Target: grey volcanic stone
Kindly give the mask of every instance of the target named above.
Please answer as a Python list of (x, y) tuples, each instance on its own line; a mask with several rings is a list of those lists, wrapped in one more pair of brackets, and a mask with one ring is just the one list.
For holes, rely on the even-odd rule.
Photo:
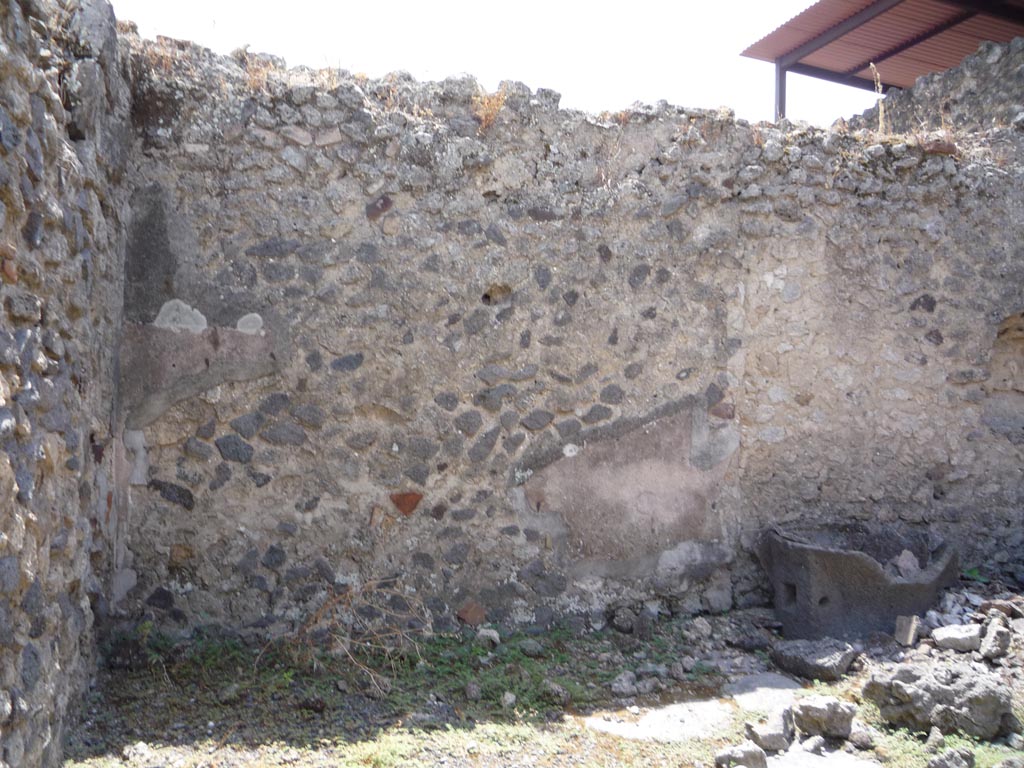
[(772, 649), (771, 658), (780, 669), (805, 678), (832, 681), (840, 679), (857, 656), (857, 652), (847, 643), (829, 638), (821, 640), (802, 640), (778, 641)]
[(975, 755), (968, 747), (960, 747), (958, 748), (951, 748), (942, 754), (931, 759), (927, 764), (927, 768), (974, 768), (975, 764)]
[(261, 560), (262, 565), (267, 568), (272, 570), (276, 570), (283, 566), (287, 558), (285, 551), (279, 545), (272, 545), (266, 551)]
[(469, 544), (465, 542), (458, 542), (450, 547), (443, 555), (443, 559), (448, 563), (452, 565), (461, 565), (466, 563), (469, 552)]
[(565, 441), (573, 441), (579, 436), (582, 430), (582, 426), (581, 422), (574, 418), (556, 422), (555, 427), (561, 439)]
[(877, 704), (882, 718), (896, 726), (927, 732), (933, 725), (946, 734), (957, 732), (987, 740), (1012, 731), (1013, 725), (1011, 692), (998, 676), (979, 664), (958, 662), (938, 665), (907, 664), (886, 668), (873, 673), (863, 688), (863, 696)]
[(458, 396), (454, 393), (448, 392), (444, 392), (437, 394), (434, 398), (434, 402), (445, 410), (451, 412), (458, 406), (459, 400)]
[(245, 464), (251, 462), (254, 452), (253, 446), (244, 441), (237, 435), (227, 435), (216, 440), (215, 444), (221, 455), (224, 460)]
[(225, 485), (231, 478), (232, 474), (230, 466), (227, 462), (222, 461), (215, 467), (214, 476), (209, 485), (209, 489), (214, 491), (218, 490)]
[(183, 507), (188, 510), (192, 510), (195, 504), (193, 495), (188, 489), (170, 482), (155, 480), (149, 480), (149, 487), (157, 492), (166, 500)]
[(610, 418), (613, 414), (612, 409), (606, 405), (602, 404), (595, 404), (583, 415), (582, 420), (586, 424), (594, 424)]
[(11, 594), (19, 587), (21, 575), (19, 558), (15, 555), (0, 557), (0, 593)]
[(534, 270), (534, 278), (538, 286), (541, 290), (545, 290), (551, 284), (552, 276), (551, 270), (547, 266), (539, 265)]
[(467, 453), (468, 458), (473, 462), (480, 462), (487, 458), (493, 450), (497, 442), (501, 429), (497, 426), (481, 435)]
[(482, 417), (479, 411), (475, 410), (470, 410), (460, 414), (455, 418), (453, 423), (458, 430), (469, 437), (474, 436), (482, 425), (483, 421)]
[(281, 258), (289, 255), (295, 252), (301, 244), (299, 241), (280, 238), (271, 238), (246, 249), (245, 255), (260, 258)]
[(634, 696), (638, 693), (637, 684), (637, 678), (634, 672), (628, 670), (619, 674), (610, 684), (611, 691), (615, 696), (622, 697), (629, 697)]
[(767, 768), (767, 757), (764, 750), (754, 743), (748, 741), (736, 746), (729, 747), (717, 753), (715, 757), (715, 768)]
[(26, 591), (20, 605), (21, 609), (31, 618), (36, 619), (42, 616), (45, 606), (45, 598), (40, 580), (36, 577)]
[(1012, 638), (1011, 631), (1002, 623), (1005, 619), (993, 619), (986, 630), (979, 649), (983, 658), (988, 659), (1002, 658), (1008, 654)]
[(242, 437), (246, 439), (251, 439), (257, 432), (266, 420), (262, 413), (256, 412), (252, 412), (236, 418), (230, 422), (230, 426)]
[(765, 722), (761, 723), (746, 722), (745, 727), (747, 737), (766, 752), (782, 752), (787, 750), (793, 741), (795, 733), (793, 716), (791, 707), (786, 707), (770, 713)]
[(21, 674), (22, 682), (28, 691), (33, 692), (43, 673), (43, 664), (39, 653), (34, 644), (30, 643), (23, 648), (21, 656), (22, 660), (22, 669)]
[(208, 461), (213, 455), (213, 447), (198, 439), (190, 436), (186, 441), (184, 447), (185, 454), (195, 459), (202, 461)]
[(613, 628), (619, 632), (628, 634), (633, 632), (637, 619), (637, 615), (631, 608), (620, 606), (613, 611), (610, 621)]
[(406, 468), (403, 474), (408, 478), (419, 485), (424, 485), (429, 477), (430, 469), (425, 463), (417, 463)]
[(521, 652), (526, 656), (530, 658), (541, 658), (545, 656), (544, 647), (540, 642), (532, 638), (528, 638), (521, 641), (518, 646)]
[(36, 296), (26, 291), (14, 290), (5, 297), (4, 304), (8, 314), (12, 320), (33, 323), (39, 323), (42, 313), (42, 301)]
[(553, 419), (554, 415), (548, 411), (538, 409), (532, 411), (521, 420), (521, 424), (528, 429), (534, 431), (544, 429)]
[(147, 605), (163, 610), (169, 610), (173, 608), (175, 604), (175, 598), (173, 593), (165, 587), (160, 586), (153, 590), (146, 601)]
[(601, 402), (610, 405), (617, 405), (622, 403), (624, 398), (624, 390), (617, 385), (612, 384), (605, 387), (601, 390), (600, 397)]
[(539, 595), (543, 597), (554, 597), (565, 591), (568, 586), (568, 581), (564, 575), (556, 573), (549, 572), (541, 559), (537, 558), (526, 565), (518, 571), (517, 578), (528, 585)]
[(492, 413), (497, 413), (501, 408), (503, 400), (516, 396), (517, 390), (512, 384), (501, 384), (485, 389), (473, 396), (473, 404), (479, 406)]
[(816, 696), (798, 699), (793, 706), (793, 719), (795, 724), (803, 733), (834, 738), (846, 739), (850, 736), (853, 719), (856, 713), (856, 706), (848, 702), (843, 702), (832, 696)]
[(364, 362), (364, 356), (362, 352), (344, 355), (332, 361), (330, 366), (333, 371), (344, 372), (351, 372), (356, 370), (362, 366)]
[(631, 288), (635, 290), (641, 287), (650, 275), (651, 269), (650, 265), (646, 264), (640, 264), (633, 268), (629, 275), (628, 282)]
[(323, 409), (316, 405), (312, 404), (304, 404), (291, 409), (290, 413), (299, 423), (308, 428), (313, 429), (319, 429), (323, 427), (326, 421), (326, 414)]
[(279, 446), (299, 446), (305, 443), (307, 439), (306, 431), (294, 421), (284, 420), (272, 424), (260, 431), (260, 437), (267, 442)]
[(9, 116), (6, 110), (0, 107), (0, 146), (6, 152), (10, 152), (16, 148), (21, 140), (21, 133)]
[(981, 625), (972, 623), (961, 625), (953, 625), (935, 628), (932, 632), (932, 637), (937, 647), (962, 652), (978, 651), (981, 645), (982, 629)]

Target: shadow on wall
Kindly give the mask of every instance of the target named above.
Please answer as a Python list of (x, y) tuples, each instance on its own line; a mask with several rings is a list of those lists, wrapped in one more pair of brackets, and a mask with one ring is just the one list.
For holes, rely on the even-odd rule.
[(1004, 436), (1015, 445), (1024, 445), (1024, 311), (1007, 317), (999, 326), (993, 347), (989, 374), (983, 386), (987, 394), (982, 420), (993, 431)]
[(123, 335), (121, 395), (127, 429), (140, 429), (156, 420), (172, 405), (226, 382), (251, 380), (278, 372), (285, 358), (283, 325), (274, 312), (239, 285), (225, 278), (212, 286), (188, 270), (199, 249), (198, 239), (185, 219), (177, 213), (169, 194), (158, 184), (151, 184), (136, 192), (132, 200), (132, 217), (127, 248), (124, 296), (125, 329)]
[(576, 579), (592, 575), (626, 578), (666, 577), (678, 585), (688, 578), (704, 579), (731, 559), (723, 543), (728, 526), (716, 502), (739, 446), (739, 433), (734, 423), (708, 414), (709, 403), (700, 396), (675, 403), (674, 412), (647, 423), (614, 425), (586, 436), (587, 451), (580, 451), (574, 443), (565, 445), (556, 461), (536, 471), (523, 487), (528, 512), (554, 522), (565, 541), (565, 551)]

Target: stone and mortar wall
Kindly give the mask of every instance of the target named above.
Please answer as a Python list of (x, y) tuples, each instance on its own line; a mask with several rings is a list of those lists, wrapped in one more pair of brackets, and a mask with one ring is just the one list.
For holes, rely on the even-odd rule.
[(0, 456), (0, 766), (57, 765), (65, 716), (92, 673), (94, 613), (104, 608), (115, 515), (115, 484), (110, 455), (123, 269), (124, 203), (116, 193), (130, 146), (130, 91), (119, 67), (113, 14), (105, 4), (5, 2), (0, 3)]
[[(167, 630), (217, 623), (264, 633), (290, 630), (335, 594), (383, 579), (387, 587), (354, 603), (360, 620), (425, 618), (441, 629), (461, 619), (548, 623), (557, 613), (601, 618), (608, 605), (654, 600), (667, 610), (720, 610), (765, 600), (764, 579), (749, 552), (759, 530), (779, 521), (901, 520), (957, 536), (968, 557), (1013, 558), (1020, 550), (1024, 359), (1021, 132), (1012, 119), (981, 123), (986, 132), (936, 143), (748, 125), (725, 114), (658, 106), (594, 118), (557, 109), (557, 94), (512, 83), (485, 100), (469, 78), (421, 85), (400, 74), (374, 82), (340, 73), (284, 72), (270, 56), (219, 58), (186, 43), (117, 38), (112, 12), (102, 0), (5, 0), (0, 14), (0, 765), (56, 764), (68, 705), (90, 675), (94, 620), (150, 613)], [(1021, 46), (982, 50), (985, 65), (1014, 76)], [(968, 62), (973, 83), (989, 76)]]
[[(884, 99), (884, 130), (893, 133), (917, 133), (935, 130), (970, 131), (985, 131), (997, 126), (1024, 125), (1024, 38), (1016, 38), (1008, 44), (985, 42), (958, 67), (920, 77), (912, 89), (891, 91)], [(874, 107), (852, 121), (852, 127), (879, 130), (878, 108)], [(883, 62), (881, 71), (883, 79), (885, 75)]]
[(1021, 543), (1024, 265), (1022, 133), (1012, 127), (957, 139), (957, 149), (855, 134), (749, 125), (726, 114), (661, 106), (596, 117), (558, 110), (556, 94), (506, 82), (498, 96), (483, 100), (470, 78), (422, 85), (401, 74), (374, 82), (337, 72), (282, 71), (266, 56), (217, 57), (185, 43), (132, 41), (140, 154), (135, 157), (125, 296), (125, 438), (133, 460), (126, 608), (180, 632), (206, 622), (270, 632), (291, 630), (336, 591), (386, 579), (388, 604), (362, 605), (362, 617), (413, 614), (423, 605), (438, 629), (462, 619), (547, 623), (556, 613), (601, 617), (608, 605), (654, 600), (670, 610), (721, 610), (766, 600), (764, 579), (749, 551), (760, 529), (780, 521), (900, 520), (956, 535), (967, 557), (1008, 557)]

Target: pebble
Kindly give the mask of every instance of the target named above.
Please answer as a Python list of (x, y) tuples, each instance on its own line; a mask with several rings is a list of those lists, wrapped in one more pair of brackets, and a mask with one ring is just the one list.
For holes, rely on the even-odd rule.
[(532, 658), (542, 658), (545, 654), (543, 645), (538, 641), (531, 638), (523, 639), (519, 644), (519, 650), (526, 656)]
[(500, 645), (501, 640), (498, 631), (492, 628), (481, 628), (478, 632), (476, 638), (478, 644), (488, 648), (495, 648)]

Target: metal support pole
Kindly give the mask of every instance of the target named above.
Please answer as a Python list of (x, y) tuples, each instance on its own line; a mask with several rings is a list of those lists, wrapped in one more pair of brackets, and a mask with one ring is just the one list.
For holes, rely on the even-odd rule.
[(786, 109), (786, 78), (787, 70), (778, 62), (776, 62), (775, 91), (775, 115), (776, 123), (785, 117)]

